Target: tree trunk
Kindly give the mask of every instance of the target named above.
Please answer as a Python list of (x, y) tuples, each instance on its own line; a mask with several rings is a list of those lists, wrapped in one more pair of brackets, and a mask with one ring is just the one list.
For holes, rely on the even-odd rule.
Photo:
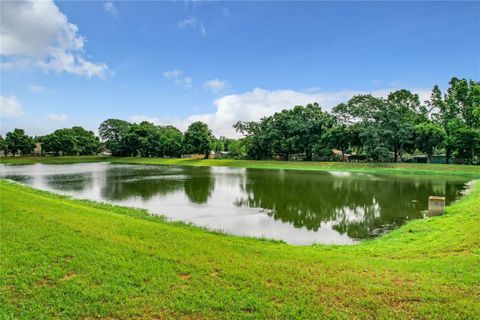
[(308, 161), (312, 161), (312, 152), (306, 152), (306, 160)]

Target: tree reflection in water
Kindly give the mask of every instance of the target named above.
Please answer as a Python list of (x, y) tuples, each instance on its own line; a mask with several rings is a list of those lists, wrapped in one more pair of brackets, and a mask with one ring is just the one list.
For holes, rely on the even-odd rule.
[(126, 200), (132, 197), (140, 197), (144, 200), (148, 200), (155, 196), (162, 196), (179, 191), (183, 189), (185, 194), (192, 203), (201, 204), (207, 202), (214, 189), (214, 179), (210, 172), (210, 167), (194, 168), (181, 168), (165, 167), (160, 169), (157, 167), (142, 167), (138, 169), (133, 167), (127, 171), (122, 167), (113, 167), (106, 170), (104, 177), (105, 180), (102, 185), (102, 196), (109, 200)]
[(360, 239), (368, 237), (372, 232), (403, 223), (408, 218), (422, 217), (421, 211), (427, 209), (428, 196), (435, 194), (441, 194), (446, 196), (447, 202), (455, 200), (459, 191), (463, 190), (464, 182), (440, 181), (426, 179), (388, 175), (355, 174), (345, 173), (283, 171), (277, 174), (272, 174), (268, 171), (252, 170), (247, 170), (245, 183), (243, 187), (245, 191), (245, 197), (237, 201), (236, 206), (256, 207), (267, 209), (266, 212), (276, 220), (293, 224), (297, 228), (305, 227), (309, 230), (317, 231), (323, 223), (331, 223), (334, 229), (353, 238)]

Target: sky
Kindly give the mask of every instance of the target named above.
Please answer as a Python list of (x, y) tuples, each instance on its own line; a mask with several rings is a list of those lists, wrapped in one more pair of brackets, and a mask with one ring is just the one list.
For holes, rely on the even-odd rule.
[(145, 120), (161, 125), (172, 124), (184, 130), (192, 121), (205, 121), (217, 136), (239, 137), (231, 126), (237, 121), (254, 121), (283, 109), (317, 101), (326, 111), (356, 94), (369, 93), (384, 97), (391, 91), (402, 88), (414, 91), (423, 99), (427, 99), (434, 84), (446, 89), (452, 76), (480, 81), (480, 1), (370, 2), (363, 1), (345, 2), (178, 1), (67, 1), (2, 1), (0, 5), (1, 103), (0, 133), (4, 134), (16, 127), (24, 128), (29, 135), (43, 135), (60, 128), (78, 125), (96, 132), (100, 123), (107, 118), (116, 118), (137, 122)]

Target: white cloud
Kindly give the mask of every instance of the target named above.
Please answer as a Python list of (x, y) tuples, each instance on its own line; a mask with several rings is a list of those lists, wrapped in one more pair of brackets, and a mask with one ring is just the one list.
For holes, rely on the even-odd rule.
[(32, 84), (28, 86), (29, 91), (30, 91), (34, 93), (40, 93), (44, 92), (45, 88), (45, 87), (38, 85)]
[(198, 31), (204, 36), (208, 35), (205, 27), (203, 23), (195, 17), (191, 17), (181, 20), (179, 20), (177, 24), (178, 28), (184, 29), (185, 28), (190, 28)]
[(62, 123), (67, 121), (68, 119), (68, 115), (56, 114), (51, 113), (47, 115), (47, 117), (49, 120)]
[(2, 69), (36, 66), (46, 71), (65, 72), (83, 76), (88, 78), (97, 77), (104, 78), (109, 70), (107, 65), (103, 63), (94, 63), (86, 59), (84, 50), (85, 38), (78, 33), (78, 27), (74, 24), (68, 22), (68, 18), (62, 13), (52, 0), (43, 1), (0, 1), (1, 11), (0, 16), (2, 22), (0, 28), (1, 43), (0, 54), (9, 60), (2, 63)]
[[(378, 97), (385, 97), (391, 92), (397, 90), (392, 88), (388, 89), (378, 90), (372, 92), (360, 91), (353, 91), (323, 92), (319, 91), (309, 92), (290, 90), (268, 90), (256, 88), (249, 92), (238, 94), (227, 95), (214, 100), (213, 103), (216, 108), (216, 112), (202, 114), (192, 115), (186, 118), (181, 119), (161, 118), (138, 115), (131, 116), (130, 120), (135, 122), (146, 121), (161, 125), (171, 124), (176, 126), (181, 130), (185, 130), (189, 124), (195, 121), (202, 121), (208, 124), (215, 135), (219, 136), (236, 137), (240, 137), (240, 134), (236, 133), (232, 126), (236, 121), (257, 121), (263, 117), (271, 115), (284, 109), (289, 109), (297, 105), (303, 105), (316, 102), (325, 110), (329, 111), (334, 106), (342, 102), (345, 102), (355, 95), (360, 94), (371, 94)], [(419, 94), (421, 101), (430, 95), (430, 90), (418, 90), (412, 89), (411, 91)]]
[(17, 98), (16, 96), (0, 96), (0, 117), (5, 118), (17, 118), (22, 117), (24, 113), (23, 108), (20, 102)]
[(192, 86), (192, 81), (191, 77), (187, 76), (184, 75), (183, 71), (179, 70), (174, 70), (170, 71), (166, 71), (162, 74), (166, 79), (170, 79), (174, 81), (175, 84), (184, 88), (191, 88)]
[(229, 87), (229, 83), (225, 80), (214, 79), (207, 81), (203, 84), (203, 86), (205, 89), (214, 93), (217, 93), (222, 91), (228, 88)]
[(113, 2), (109, 1), (103, 4), (104, 11), (110, 14), (115, 17), (119, 16), (118, 15), (118, 10)]

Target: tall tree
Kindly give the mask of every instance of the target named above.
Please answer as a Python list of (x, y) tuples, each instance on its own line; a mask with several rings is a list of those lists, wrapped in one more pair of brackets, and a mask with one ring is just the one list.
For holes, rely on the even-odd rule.
[(445, 132), (443, 128), (439, 125), (433, 122), (425, 122), (415, 126), (415, 144), (417, 149), (427, 154), (429, 162), (434, 154), (435, 149), (441, 147), (445, 140)]
[(347, 126), (343, 124), (339, 124), (331, 128), (326, 134), (325, 139), (328, 143), (330, 147), (340, 150), (342, 153), (342, 160), (345, 160), (345, 153), (349, 148), (352, 140), (351, 136), (351, 132)]
[(454, 131), (453, 138), (453, 144), (455, 148), (455, 156), (462, 162), (468, 164), (473, 164), (475, 157), (480, 156), (480, 130), (467, 126), (461, 126)]
[(99, 128), (99, 133), (100, 137), (105, 143), (106, 148), (109, 149), (114, 156), (123, 156), (128, 154), (128, 152), (125, 148), (125, 144), (124, 139), (131, 126), (129, 122), (123, 120), (115, 119), (109, 119), (102, 122)]
[(417, 122), (424, 121), (426, 120), (426, 114), (422, 114), (420, 101), (418, 95), (414, 94), (407, 90), (403, 89), (390, 93), (387, 99), (384, 112), (384, 124), (385, 128), (389, 133), (389, 142), (394, 153), (394, 160), (396, 163), (399, 157), (402, 161), (404, 151), (412, 151), (414, 146), (413, 139), (414, 131), (414, 127)]
[(213, 137), (212, 133), (207, 124), (198, 121), (191, 124), (188, 128), (184, 135), (183, 142), (183, 146), (184, 152), (189, 153), (197, 153), (204, 154), (207, 159), (211, 149), (211, 145)]
[(11, 152), (14, 157), (19, 151), (23, 154), (31, 154), (35, 147), (35, 143), (32, 137), (26, 135), (24, 130), (22, 129), (15, 128), (12, 132), (8, 132), (4, 142), (6, 145), (7, 152)]

